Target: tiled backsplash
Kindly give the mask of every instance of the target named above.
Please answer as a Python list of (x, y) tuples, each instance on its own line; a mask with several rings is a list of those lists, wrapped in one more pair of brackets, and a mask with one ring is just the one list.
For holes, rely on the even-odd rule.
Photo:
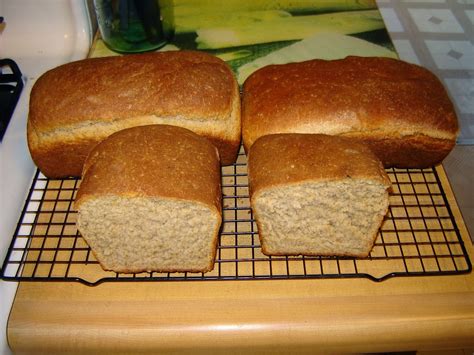
[(474, 144), (474, 0), (404, 0), (378, 0), (377, 2), (393, 42), (401, 59), (421, 65), (435, 72), (444, 83), (451, 95), (456, 107), (461, 127), (461, 132), (458, 140), (458, 144)]

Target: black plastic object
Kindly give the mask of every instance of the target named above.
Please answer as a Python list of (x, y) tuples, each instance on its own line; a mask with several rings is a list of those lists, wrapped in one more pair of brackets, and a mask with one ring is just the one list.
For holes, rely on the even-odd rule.
[(0, 142), (2, 141), (18, 101), (23, 87), (22, 74), (16, 63), (10, 59), (1, 59), (0, 62)]

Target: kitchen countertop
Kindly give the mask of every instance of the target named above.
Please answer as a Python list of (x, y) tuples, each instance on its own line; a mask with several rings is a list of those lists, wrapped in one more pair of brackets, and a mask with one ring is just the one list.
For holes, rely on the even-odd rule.
[[(53, 353), (67, 350), (136, 353), (140, 351), (189, 351), (195, 353), (238, 353), (251, 349), (276, 353), (365, 352), (458, 349), (474, 349), (474, 273), (468, 275), (394, 278), (378, 283), (364, 279), (327, 279), (319, 280), (168, 282), (156, 283), (139, 282), (105, 283), (93, 288), (76, 283), (49, 282), (21, 282), (9, 320), (8, 337), (10, 346), (16, 351)], [(466, 223), (472, 234), (474, 226), (472, 207), (473, 146), (458, 145), (443, 164), (447, 175), (441, 174), (446, 193), (469, 254), (472, 261), (474, 253)], [(381, 1), (383, 7), (397, 3), (393, 1)], [(448, 177), (455, 194), (450, 190)]]
[(116, 353), (138, 353), (142, 351), (165, 352), (191, 351), (195, 353), (234, 353), (250, 349), (273, 352), (369, 352), (456, 349), (473, 348), (474, 314), (473, 275), (447, 278), (405, 279), (391, 280), (381, 286), (365, 280), (282, 281), (260, 282), (230, 282), (223, 285), (214, 282), (185, 284), (171, 283), (160, 285), (147, 283), (109, 284), (94, 288), (79, 285), (49, 283), (40, 287), (37, 283), (21, 283), (9, 327), (9, 343), (15, 351), (53, 353), (61, 351)]

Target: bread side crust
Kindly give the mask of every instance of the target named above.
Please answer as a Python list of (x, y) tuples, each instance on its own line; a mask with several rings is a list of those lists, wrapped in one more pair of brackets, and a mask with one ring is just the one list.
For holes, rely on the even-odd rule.
[(227, 165), (235, 162), (240, 144), (240, 119), (236, 118), (241, 116), (237, 108), (233, 125), (231, 132), (228, 122), (216, 122), (213, 126), (209, 126), (206, 121), (187, 121), (186, 119), (166, 118), (151, 116), (140, 117), (108, 123), (84, 122), (79, 125), (65, 127), (47, 135), (36, 134), (37, 130), (32, 123), (28, 123), (29, 148), (33, 159), (36, 164), (45, 175), (51, 178), (56, 178), (68, 176), (80, 176), (86, 158), (95, 146), (110, 135), (121, 130), (138, 126), (144, 126), (158, 124), (176, 125), (190, 130), (207, 138), (215, 145), (219, 152), (222, 165)]

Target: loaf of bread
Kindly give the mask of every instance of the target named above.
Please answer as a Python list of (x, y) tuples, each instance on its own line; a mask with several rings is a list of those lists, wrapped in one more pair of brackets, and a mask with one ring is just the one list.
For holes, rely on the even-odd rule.
[(259, 138), (250, 149), (248, 160), (249, 185), (251, 193), (251, 205), (256, 220), (263, 253), (267, 255), (313, 255), (367, 257), (371, 250), (384, 217), (388, 210), (390, 181), (381, 163), (367, 147), (348, 138), (313, 134), (275, 134)]
[(184, 127), (210, 139), (219, 150), (222, 165), (230, 164), (235, 161), (240, 143), (240, 98), (238, 84), (229, 66), (218, 58), (206, 53), (190, 51), (171, 51), (173, 52), (152, 53), (102, 58), (87, 59), (63, 65), (47, 72), (39, 78), (32, 89), (28, 122), (28, 142), (32, 158), (41, 171), (48, 177), (54, 178), (80, 175), (85, 158), (96, 144), (111, 134), (122, 129), (141, 125), (166, 124)]
[(213, 268), (222, 213), (221, 208), (220, 167), (217, 149), (206, 139), (184, 128), (165, 125), (149, 125), (130, 128), (114, 133), (95, 147), (87, 159), (84, 168), (83, 176), (74, 205), (78, 212), (77, 227), (104, 269), (127, 273), (147, 271), (176, 272), (206, 272)]
[(253, 73), (244, 83), (242, 109), (242, 128), (243, 140), (246, 151), (261, 136), (278, 133), (313, 133), (351, 137), (367, 144), (383, 163), (385, 167), (422, 168), (432, 166), (442, 161), (454, 146), (458, 131), (458, 124), (453, 106), (441, 82), (427, 69), (395, 59), (372, 57), (349, 57), (339, 60), (314, 60), (298, 63), (267, 66)]

